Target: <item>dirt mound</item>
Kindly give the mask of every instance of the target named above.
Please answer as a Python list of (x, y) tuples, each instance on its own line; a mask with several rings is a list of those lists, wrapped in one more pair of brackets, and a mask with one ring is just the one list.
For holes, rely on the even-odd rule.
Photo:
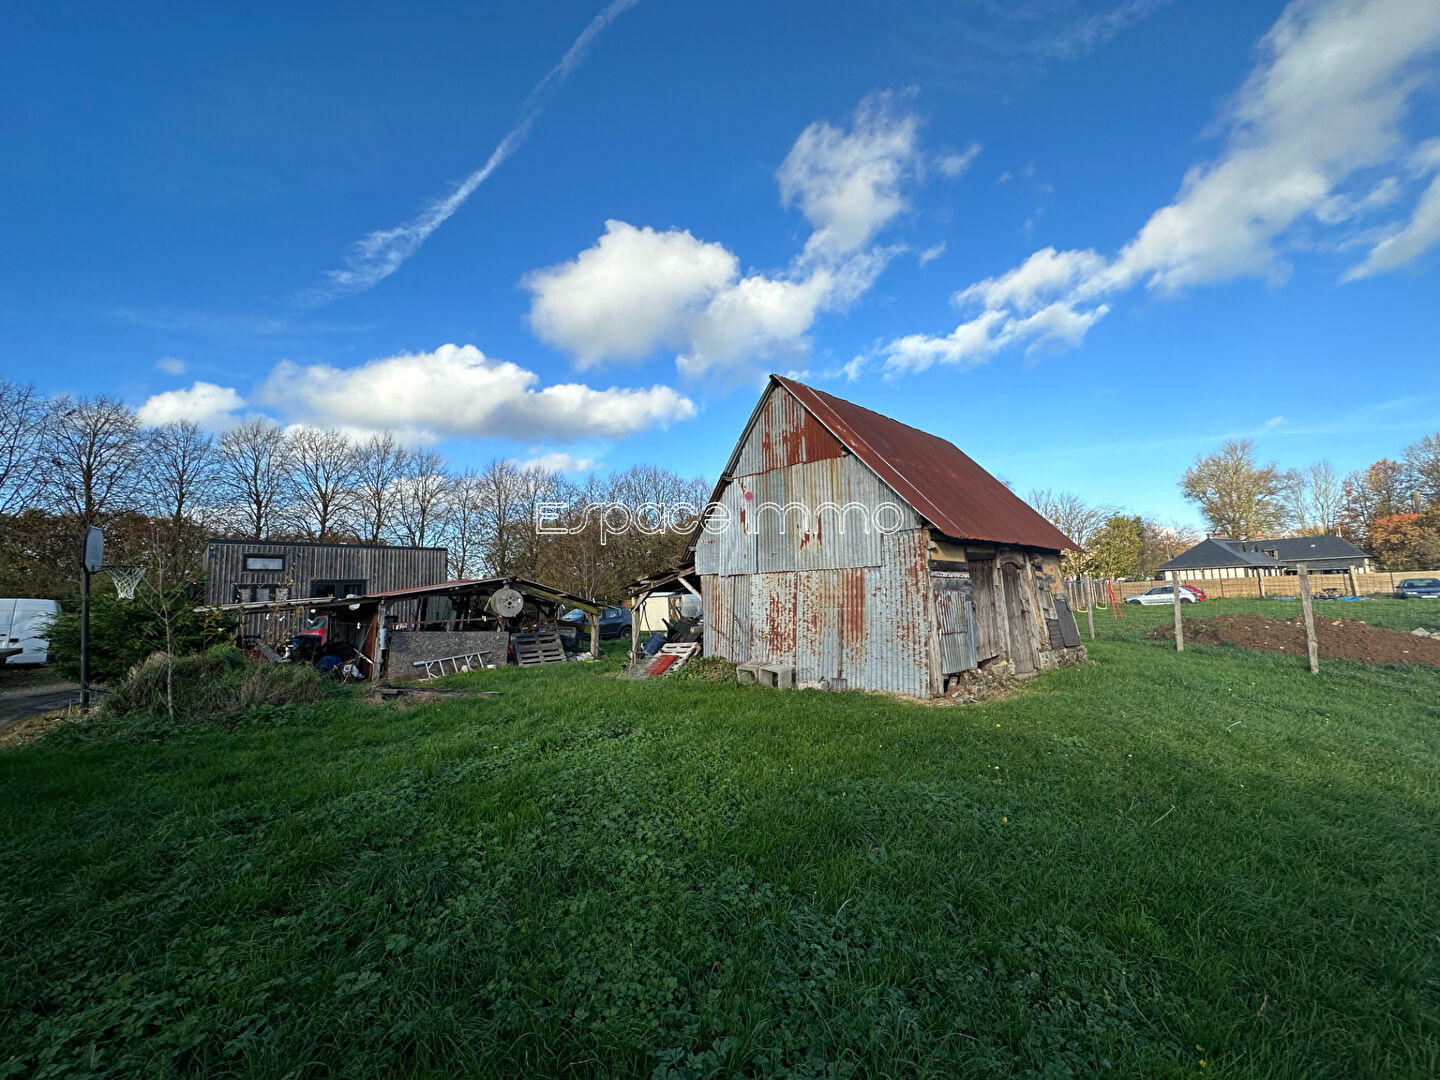
[[(1421, 664), (1440, 667), (1440, 639), (1422, 637), (1401, 631), (1382, 629), (1357, 620), (1328, 618), (1317, 614), (1315, 621), (1321, 659), (1345, 659), (1378, 665), (1401, 664)], [(1307, 649), (1302, 616), (1279, 620), (1252, 614), (1228, 614), (1185, 620), (1186, 643), (1227, 644), (1260, 651), (1272, 651), (1305, 656)], [(1167, 624), (1152, 630), (1148, 637), (1158, 640), (1174, 640), (1173, 626)]]

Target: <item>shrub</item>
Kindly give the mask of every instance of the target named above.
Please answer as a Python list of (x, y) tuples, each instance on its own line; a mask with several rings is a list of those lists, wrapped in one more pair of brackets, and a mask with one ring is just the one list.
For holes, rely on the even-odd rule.
[(215, 646), (202, 653), (177, 657), (170, 666), (165, 653), (155, 653), (134, 666), (111, 690), (104, 700), (103, 713), (109, 716), (144, 715), (163, 717), (170, 715), (167, 705), (167, 666), (171, 667), (168, 684), (173, 694), (174, 719), (185, 723), (208, 720), (219, 722), (234, 721), (256, 706), (280, 706), (318, 701), (324, 694), (324, 679), (309, 665), (271, 664), (254, 661), (232, 645)]
[[(199, 653), (232, 637), (236, 620), (233, 616), (193, 610), (198, 601), (186, 586), (168, 590), (161, 596), (145, 591), (133, 601), (121, 600), (106, 588), (93, 587), (90, 599), (90, 679), (102, 682), (114, 682), (156, 652), (165, 653), (166, 636), (162, 610), (170, 612), (172, 645), (176, 654)], [(79, 674), (80, 605), (77, 598), (66, 601), (66, 609), (56, 618), (50, 632), (51, 647), (61, 673), (75, 679)]]

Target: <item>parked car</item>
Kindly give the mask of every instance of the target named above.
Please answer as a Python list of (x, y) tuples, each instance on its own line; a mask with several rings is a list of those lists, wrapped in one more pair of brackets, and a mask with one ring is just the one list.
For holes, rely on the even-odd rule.
[(1440, 599), (1440, 578), (1430, 577), (1408, 578), (1401, 581), (1397, 586), (1396, 593), (1399, 598), (1419, 598)]
[[(1166, 584), (1154, 587), (1143, 593), (1126, 598), (1124, 602), (1130, 604), (1153, 605), (1174, 604), (1173, 585)], [(1180, 589), (1180, 603), (1192, 603), (1204, 598), (1202, 593), (1192, 586), (1182, 585)]]
[(20, 650), (0, 662), (11, 666), (49, 663), (49, 649), (49, 635), (51, 622), (59, 613), (59, 604), (55, 600), (27, 598), (0, 598), (0, 655), (13, 650)]
[[(599, 625), (599, 635), (602, 640), (622, 637), (631, 634), (632, 615), (629, 609), (622, 606), (612, 605), (602, 609)], [(588, 617), (586, 611), (576, 608), (563, 615), (560, 621), (581, 625), (585, 624)]]

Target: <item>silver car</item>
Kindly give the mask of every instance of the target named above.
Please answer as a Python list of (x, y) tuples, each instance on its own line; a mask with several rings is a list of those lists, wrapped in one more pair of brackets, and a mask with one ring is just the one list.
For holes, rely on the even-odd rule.
[[(1124, 602), (1130, 604), (1153, 605), (1170, 605), (1174, 603), (1173, 585), (1167, 584), (1154, 587), (1143, 593), (1126, 598)], [(1180, 603), (1193, 603), (1197, 601), (1198, 597), (1195, 591), (1183, 584), (1180, 588)]]

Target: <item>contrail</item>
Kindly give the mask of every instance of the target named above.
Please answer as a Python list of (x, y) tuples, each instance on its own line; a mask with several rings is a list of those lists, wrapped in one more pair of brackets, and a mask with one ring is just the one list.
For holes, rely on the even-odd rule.
[(612, 0), (584, 29), (564, 55), (529, 92), (513, 125), (480, 168), (470, 174), (447, 196), (436, 201), (411, 220), (392, 228), (371, 232), (353, 246), (342, 269), (326, 271), (324, 282), (302, 295), (300, 302), (315, 305), (341, 296), (367, 290), (397, 270), (442, 223), (455, 213), (468, 199), (527, 139), (541, 111), (547, 93), (560, 86), (583, 60), (597, 35), (619, 16), (636, 4), (639, 0)]

